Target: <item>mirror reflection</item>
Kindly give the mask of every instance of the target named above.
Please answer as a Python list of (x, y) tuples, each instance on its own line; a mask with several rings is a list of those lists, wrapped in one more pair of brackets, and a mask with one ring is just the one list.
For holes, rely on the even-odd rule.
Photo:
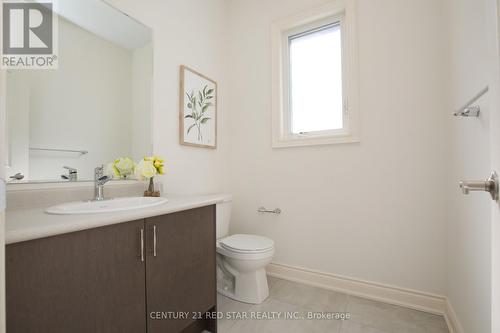
[(151, 152), (151, 98), (153, 62), (152, 34), (150, 29), (102, 1), (96, 0), (66, 0), (60, 2), (58, 13), (58, 44), (59, 68), (55, 70), (25, 70), (9, 71), (7, 77), (8, 176), (15, 181), (61, 181), (94, 180), (94, 167), (109, 163), (122, 155), (138, 160)]

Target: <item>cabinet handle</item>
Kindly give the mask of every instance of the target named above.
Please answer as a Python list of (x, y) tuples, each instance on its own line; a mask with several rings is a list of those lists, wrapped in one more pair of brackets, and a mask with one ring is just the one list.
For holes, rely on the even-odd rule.
[(140, 239), (141, 255), (141, 262), (144, 262), (145, 258), (144, 253), (144, 230), (145, 229), (141, 228), (140, 233)]
[(157, 255), (157, 228), (155, 224), (153, 227), (153, 256), (156, 257)]

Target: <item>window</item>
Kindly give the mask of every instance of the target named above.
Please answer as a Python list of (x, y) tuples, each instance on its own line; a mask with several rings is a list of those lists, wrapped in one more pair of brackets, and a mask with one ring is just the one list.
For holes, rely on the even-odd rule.
[(338, 7), (334, 9), (318, 9), (316, 14), (308, 13), (273, 25), (273, 147), (282, 147), (354, 142), (358, 142), (356, 125), (357, 119), (355, 95), (356, 90), (354, 73), (355, 53), (351, 47), (353, 35), (346, 22), (346, 9)]
[(291, 134), (301, 134), (340, 130), (344, 128), (343, 119), (343, 104), (341, 38), (341, 25), (339, 21), (319, 28), (288, 37), (289, 60), (289, 110), (291, 122)]

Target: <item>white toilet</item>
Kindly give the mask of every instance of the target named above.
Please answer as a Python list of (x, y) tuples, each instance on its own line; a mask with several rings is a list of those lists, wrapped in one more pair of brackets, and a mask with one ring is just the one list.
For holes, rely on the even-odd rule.
[(240, 234), (229, 236), (229, 227), (231, 215), (232, 197), (228, 195), (222, 203), (217, 204), (216, 211), (217, 255), (217, 288), (219, 293), (235, 300), (247, 303), (256, 304), (262, 303), (269, 296), (269, 291), (265, 268), (272, 260), (274, 253), (274, 242), (268, 238), (254, 235)]

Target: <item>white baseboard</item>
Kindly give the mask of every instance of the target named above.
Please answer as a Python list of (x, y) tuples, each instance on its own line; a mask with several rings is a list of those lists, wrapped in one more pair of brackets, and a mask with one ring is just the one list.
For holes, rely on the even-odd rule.
[(419, 291), (352, 278), (337, 275), (318, 271), (276, 263), (272, 263), (265, 268), (270, 276), (339, 292), (409, 308), (439, 315), (443, 315), (449, 328), (450, 333), (465, 333), (452, 306), (447, 297)]
[(266, 267), (268, 275), (279, 278), (348, 294), (378, 301), (436, 314), (443, 315), (447, 312), (447, 297), (418, 291), (372, 282), (317, 271), (275, 263), (272, 263)]
[(445, 314), (444, 314), (446, 322), (448, 326), (450, 333), (464, 333), (464, 331), (452, 306), (448, 299), (447, 301), (447, 305)]

